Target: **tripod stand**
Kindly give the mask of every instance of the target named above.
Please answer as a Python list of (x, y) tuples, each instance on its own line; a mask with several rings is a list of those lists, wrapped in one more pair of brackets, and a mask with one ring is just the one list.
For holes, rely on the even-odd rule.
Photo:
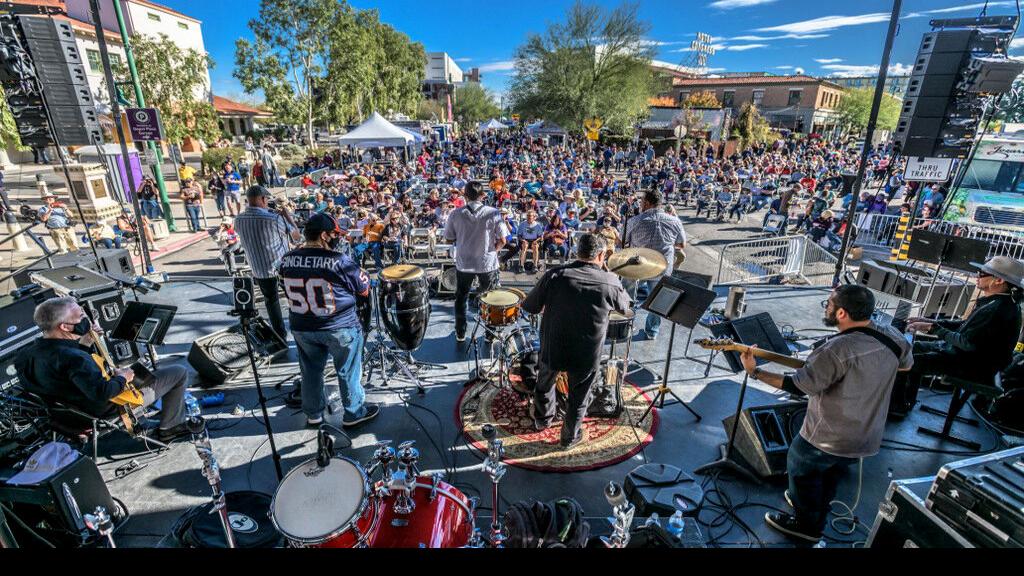
[(656, 407), (660, 410), (665, 408), (666, 404), (666, 396), (671, 395), (675, 402), (682, 405), (685, 408), (695, 417), (698, 422), (702, 420), (702, 416), (671, 390), (668, 385), (669, 370), (671, 366), (676, 328), (676, 323), (672, 322), (668, 347), (668, 351), (664, 368), (664, 372), (657, 391), (649, 407), (641, 417), (638, 422), (643, 422), (647, 417)]
[(267, 409), (267, 401), (263, 391), (251, 338), (251, 320), (257, 316), (255, 308), (250, 309), (242, 309), (229, 312), (229, 315), (239, 317), (243, 335), (246, 345), (247, 354), (249, 358), (261, 408), (265, 427), (268, 438), (277, 477), (280, 482), (283, 478), (280, 455), (277, 449)]
[(408, 380), (415, 384), (418, 394), (425, 395), (426, 390), (421, 381), (414, 372), (414, 368), (444, 368), (436, 365), (417, 363), (410, 352), (406, 353), (407, 358), (403, 359), (398, 351), (390, 346), (385, 338), (381, 318), (380, 304), (378, 298), (379, 284), (375, 282), (371, 284), (371, 306), (374, 302), (378, 303), (373, 307), (373, 325), (371, 329), (375, 334), (375, 338), (371, 348), (367, 350), (364, 361), (368, 367), (366, 382), (370, 382), (374, 371), (378, 366), (383, 380), (383, 387), (390, 387), (390, 374), (396, 370)]

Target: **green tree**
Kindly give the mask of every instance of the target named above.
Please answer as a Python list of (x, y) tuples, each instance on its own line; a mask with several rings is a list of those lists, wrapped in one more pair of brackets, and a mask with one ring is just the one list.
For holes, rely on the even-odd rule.
[(753, 104), (748, 102), (743, 104), (733, 129), (733, 135), (739, 137), (741, 147), (745, 149), (756, 145), (778, 140), (781, 136), (772, 129), (768, 121), (764, 118)]
[(552, 23), (543, 34), (534, 34), (516, 51), (514, 76), (511, 82), (512, 107), (525, 117), (538, 117), (555, 122), (572, 132), (581, 133), (585, 118), (599, 117), (610, 130), (622, 133), (632, 128), (636, 120), (646, 114), (649, 98), (661, 92), (658, 78), (649, 66), (655, 52), (651, 44), (644, 39), (651, 26), (638, 18), (638, 3), (625, 3), (611, 10), (578, 2), (568, 10), (565, 23)]
[[(859, 133), (864, 131), (867, 127), (874, 98), (874, 89), (866, 88), (846, 90), (837, 107), (837, 112), (840, 116), (842, 122), (849, 130)], [(901, 100), (884, 93), (878, 118), (877, 128), (881, 130), (895, 130), (899, 118), (901, 107)]]
[(7, 103), (5, 91), (0, 86), (0, 148), (4, 149), (13, 148), (17, 149), (22, 147), (20, 138), (15, 121), (8, 103)]
[[(147, 105), (158, 109), (167, 140), (174, 143), (181, 143), (185, 137), (193, 137), (210, 142), (218, 138), (221, 133), (216, 112), (210, 103), (197, 96), (197, 92), (205, 88), (206, 71), (215, 64), (209, 56), (192, 49), (183, 50), (162, 33), (159, 37), (136, 35), (131, 40), (142, 89)], [(123, 69), (116, 72), (123, 77), (127, 73)]]
[(456, 119), (466, 128), (474, 128), (479, 123), (498, 116), (501, 112), (491, 93), (478, 84), (470, 83), (456, 90), (453, 112)]
[(437, 101), (424, 99), (418, 103), (417, 110), (415, 117), (419, 120), (439, 122), (444, 116), (444, 107)]
[(683, 108), (708, 108), (721, 109), (722, 105), (718, 100), (714, 92), (710, 91), (700, 91), (687, 96), (682, 105)]

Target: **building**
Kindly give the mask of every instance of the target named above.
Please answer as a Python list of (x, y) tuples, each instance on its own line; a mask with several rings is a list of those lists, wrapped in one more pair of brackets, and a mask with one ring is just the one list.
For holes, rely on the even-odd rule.
[(671, 94), (680, 105), (690, 94), (708, 91), (714, 93), (719, 102), (736, 117), (744, 104), (751, 103), (756, 106), (773, 127), (800, 133), (830, 133), (839, 129), (839, 117), (836, 110), (843, 95), (843, 88), (828, 80), (797, 75), (793, 76), (756, 76), (713, 78), (674, 79)]
[(464, 82), (464, 73), (452, 58), (446, 52), (431, 52), (426, 54), (427, 59), (426, 66), (426, 73), (423, 86), (423, 92), (426, 99), (446, 102), (449, 96), (454, 97), (455, 88)]
[[(113, 5), (114, 1), (119, 1), (129, 36), (139, 34), (157, 38), (162, 34), (166, 36), (183, 50), (195, 50), (202, 54), (207, 54), (202, 33), (202, 22), (189, 16), (148, 0), (100, 0), (100, 14), (103, 27), (119, 37), (120, 33)], [(87, 23), (92, 22), (89, 0), (65, 0), (67, 13), (70, 18)], [(196, 95), (197, 99), (210, 101), (211, 97), (211, 82), (208, 70), (204, 74), (204, 86), (197, 88)]]
[(256, 122), (269, 121), (274, 116), (271, 111), (254, 107), (219, 96), (213, 96), (213, 105), (220, 121), (221, 129), (232, 138), (246, 136), (254, 131)]
[[(877, 76), (863, 76), (861, 77), (830, 77), (825, 79), (848, 89), (857, 89), (868, 88), (874, 90), (877, 83)], [(901, 76), (888, 76), (885, 85), (885, 92), (897, 98), (901, 99), (905, 96), (910, 78), (909, 74)]]

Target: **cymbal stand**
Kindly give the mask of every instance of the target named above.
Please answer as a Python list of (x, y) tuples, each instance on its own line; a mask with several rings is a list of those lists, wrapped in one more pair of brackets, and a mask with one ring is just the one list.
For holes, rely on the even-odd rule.
[(487, 424), (482, 427), (481, 433), (488, 442), (488, 454), (483, 464), (483, 471), (490, 477), (492, 484), (492, 510), (493, 514), (489, 539), (492, 548), (501, 548), (507, 537), (501, 524), (499, 485), (501, 479), (508, 469), (501, 461), (504, 455), (502, 441), (497, 439), (497, 431), (493, 425)]
[(109, 514), (103, 506), (97, 506), (93, 513), (83, 515), (83, 520), (85, 524), (91, 531), (95, 532), (102, 538), (106, 539), (110, 548), (116, 548), (115, 542), (112, 536), (114, 529), (114, 524)]
[(213, 492), (213, 508), (210, 513), (217, 513), (221, 522), (227, 548), (236, 548), (236, 543), (232, 529), (226, 503), (226, 497), (221, 480), (219, 465), (213, 453), (211, 442), (206, 426), (205, 420), (198, 414), (191, 414), (187, 422), (187, 426), (192, 435), (192, 441), (203, 464), (202, 474), (208, 480)]
[(602, 536), (600, 539), (607, 548), (626, 548), (630, 539), (630, 532), (635, 513), (635, 507), (626, 500), (622, 486), (614, 482), (609, 482), (604, 491), (605, 498), (612, 507), (612, 516), (605, 519), (613, 526), (613, 532), (611, 536)]
[(382, 325), (379, 301), (377, 297), (379, 289), (378, 284), (371, 283), (371, 302), (374, 302), (373, 325), (372, 330), (375, 334), (374, 346), (368, 349), (364, 358), (364, 363), (368, 368), (366, 382), (368, 383), (372, 380), (374, 369), (379, 366), (384, 388), (390, 386), (390, 374), (396, 371), (416, 386), (418, 394), (425, 395), (426, 390), (419, 378), (410, 369), (411, 365), (415, 366), (412, 356), (408, 354), (408, 362), (402, 358), (398, 351), (390, 346), (384, 335), (385, 331)]

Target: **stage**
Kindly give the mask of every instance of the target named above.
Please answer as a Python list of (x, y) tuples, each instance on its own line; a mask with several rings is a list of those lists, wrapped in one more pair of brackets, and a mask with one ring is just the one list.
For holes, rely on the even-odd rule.
[[(353, 446), (340, 453), (365, 465), (379, 440), (414, 440), (421, 454), (420, 467), (424, 475), (454, 468), (447, 480), (469, 496), (481, 496), (477, 525), (485, 529), (490, 516), (490, 479), (479, 470), (483, 455), (469, 447), (455, 415), (473, 361), (470, 349), (455, 342), (451, 300), (434, 299), (428, 332), (416, 359), (445, 365), (445, 369), (426, 373), (426, 395), (418, 396), (413, 385), (394, 379), (390, 388), (382, 388), (379, 377), (367, 386), (368, 401), (383, 404), (379, 418), (351, 432)], [(705, 364), (682, 358), (688, 330), (678, 330), (669, 381), (672, 389), (704, 417), (699, 424), (683, 406), (670, 406), (660, 412), (652, 443), (626, 460), (607, 467), (571, 473), (551, 473), (510, 466), (501, 483), (504, 509), (511, 502), (572, 496), (582, 504), (596, 534), (607, 533), (610, 508), (601, 492), (609, 481), (621, 482), (629, 471), (645, 462), (671, 464), (688, 472), (717, 458), (726, 434), (721, 421), (735, 410), (741, 378), (716, 368), (704, 379)], [(209, 501), (210, 487), (200, 472), (201, 463), (192, 445), (184, 441), (158, 457), (143, 453), (133, 458), (142, 467), (122, 478), (119, 471), (142, 446), (122, 435), (111, 435), (100, 441), (100, 468), (112, 494), (128, 506), (132, 518), (114, 535), (120, 547), (148, 547), (160, 545), (180, 515), (189, 507)], [(273, 494), (277, 483), (252, 378), (248, 374), (210, 391), (226, 393), (225, 405), (205, 410), (226, 491), (255, 490)], [(829, 528), (829, 546), (845, 547), (865, 540), (890, 480), (933, 476), (944, 463), (965, 458), (960, 448), (917, 434), (917, 426), (941, 427), (941, 418), (917, 409), (905, 420), (888, 424), (885, 435), (887, 448), (864, 462), (863, 489), (855, 514), (863, 525), (854, 535), (842, 535)], [(231, 306), (231, 281), (212, 279), (207, 282), (171, 282), (144, 300), (180, 306), (162, 351), (162, 363), (183, 363), (194, 340), (237, 322), (227, 314)], [(729, 495), (738, 515), (756, 534), (750, 536), (735, 523), (701, 527), (704, 538), (728, 547), (764, 546), (789, 547), (790, 541), (765, 526), (762, 517), (769, 508), (786, 509), (781, 482), (756, 485), (723, 475), (718, 487)], [(283, 404), (290, 382), (299, 375), (293, 344), (289, 359), (260, 370), (284, 472), (316, 455), (316, 430), (305, 428), (305, 416)], [(804, 337), (823, 336), (820, 303), (829, 293), (822, 289), (756, 286), (747, 289), (748, 315), (768, 311), (778, 324), (788, 324)], [(662, 373), (670, 333), (667, 324), (656, 341), (634, 340), (631, 356), (656, 374)], [(759, 382), (751, 382), (744, 406), (768, 405), (782, 398)], [(986, 428), (957, 427), (958, 432), (992, 450), (999, 438)], [(859, 482), (856, 467), (843, 480), (837, 498), (852, 505)], [(944, 409), (949, 397), (923, 390), (918, 401)], [(944, 454), (921, 451), (887, 441), (901, 442), (950, 452)], [(720, 291), (713, 308), (725, 308), (725, 293)], [(690, 356), (706, 357), (708, 353), (691, 345)], [(698, 327), (693, 338), (709, 337), (708, 331)], [(705, 512), (700, 519), (711, 522), (718, 513)], [(237, 405), (245, 410), (241, 416), (232, 414)], [(192, 388), (197, 398), (205, 392)]]

